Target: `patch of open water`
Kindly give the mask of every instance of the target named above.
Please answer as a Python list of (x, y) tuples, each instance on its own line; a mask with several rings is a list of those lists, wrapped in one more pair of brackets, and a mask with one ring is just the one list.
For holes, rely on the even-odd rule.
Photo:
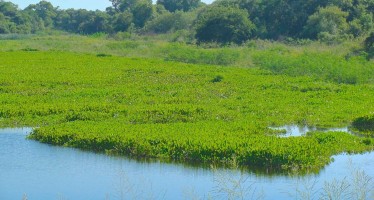
[[(362, 170), (370, 177), (374, 177), (374, 152), (358, 155), (342, 155), (334, 156), (334, 162), (326, 167), (318, 173), (305, 176), (272, 175), (260, 174), (235, 170), (219, 169), (215, 170), (200, 168), (194, 168), (183, 165), (158, 162), (139, 162), (128, 158), (107, 156), (70, 148), (52, 146), (25, 139), (31, 129), (1, 129), (0, 134), (0, 199), (5, 200), (21, 199), (25, 195), (29, 199), (102, 199), (191, 199), (196, 198), (203, 199), (227, 199), (228, 195), (219, 191), (223, 189), (232, 189), (240, 195), (251, 196), (255, 188), (255, 197), (262, 197), (259, 199), (296, 199), (300, 194), (296, 190), (308, 191), (302, 187), (314, 184), (313, 192), (320, 194), (324, 182), (329, 182), (335, 179), (342, 180), (345, 176), (348, 181), (352, 178), (352, 168)], [(235, 183), (240, 183), (240, 187), (235, 189)]]
[(275, 130), (285, 130), (285, 133), (283, 133), (279, 134), (279, 137), (290, 137), (292, 136), (297, 137), (306, 135), (307, 132), (316, 131), (328, 132), (329, 131), (343, 132), (352, 133), (348, 128), (349, 127), (335, 128), (319, 128), (311, 126), (290, 125), (289, 125), (284, 125), (286, 126), (274, 127), (268, 127)]

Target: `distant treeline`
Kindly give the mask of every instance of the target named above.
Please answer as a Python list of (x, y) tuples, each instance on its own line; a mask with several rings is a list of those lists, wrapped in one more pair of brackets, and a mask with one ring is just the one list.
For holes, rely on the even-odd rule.
[(0, 34), (18, 33), (25, 34), (42, 32), (46, 30), (60, 30), (75, 33), (85, 34), (106, 33), (115, 35), (119, 33), (142, 34), (159, 34), (170, 33), (183, 35), (184, 40), (193, 40), (199, 42), (242, 43), (252, 38), (269, 39), (277, 40), (282, 39), (308, 39), (335, 42), (368, 35), (374, 30), (374, 0), (243, 0), (218, 0), (210, 5), (206, 5), (199, 0), (157, 0), (156, 4), (152, 4), (152, 0), (111, 0), (112, 6), (103, 11), (90, 11), (83, 9), (62, 9), (55, 7), (48, 1), (41, 1), (36, 4), (32, 4), (22, 10), (16, 5), (10, 2), (0, 0)]

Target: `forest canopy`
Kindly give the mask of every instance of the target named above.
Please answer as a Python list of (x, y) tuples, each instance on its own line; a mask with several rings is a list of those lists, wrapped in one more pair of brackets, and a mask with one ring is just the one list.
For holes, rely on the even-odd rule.
[(94, 11), (82, 9), (63, 9), (53, 6), (49, 1), (41, 1), (36, 4), (32, 4), (21, 10), (13, 3), (0, 0), (0, 34), (16, 33), (21, 34), (31, 34), (51, 30), (57, 30), (82, 34), (93, 34), (97, 33), (116, 34), (120, 32), (129, 32), (142, 35), (149, 35), (182, 32), (195, 42), (241, 43), (253, 38), (277, 40), (285, 38), (318, 40), (330, 42), (341, 41), (358, 37), (368, 37), (373, 30), (374, 24), (374, 0), (327, 0), (315, 1), (293, 0), (218, 0), (209, 5), (203, 3), (199, 0), (159, 0), (154, 4), (149, 0), (109, 0), (113, 4), (104, 11), (98, 10)]

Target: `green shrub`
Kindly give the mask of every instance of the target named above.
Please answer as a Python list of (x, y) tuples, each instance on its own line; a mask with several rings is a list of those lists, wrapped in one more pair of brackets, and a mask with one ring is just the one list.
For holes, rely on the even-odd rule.
[(237, 8), (231, 7), (209, 6), (206, 10), (202, 11), (198, 16), (196, 22), (196, 39), (200, 42), (216, 42), (225, 44), (229, 43), (233, 43), (240, 44), (248, 40), (253, 37), (253, 33), (255, 26), (249, 19), (248, 13), (244, 10)]

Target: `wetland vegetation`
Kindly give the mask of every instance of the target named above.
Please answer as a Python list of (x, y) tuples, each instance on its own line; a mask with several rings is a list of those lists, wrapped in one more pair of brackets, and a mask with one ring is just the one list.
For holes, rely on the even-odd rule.
[[(229, 166), (234, 163), (244, 167), (259, 167), (280, 171), (288, 170), (317, 171), (331, 161), (331, 156), (343, 153), (363, 153), (374, 149), (373, 129), (374, 69), (372, 57), (373, 43), (372, 2), (360, 1), (343, 4), (333, 1), (319, 5), (306, 5), (299, 8), (301, 12), (310, 6), (307, 13), (300, 13), (299, 19), (292, 21), (289, 15), (273, 25), (267, 21), (266, 11), (277, 8), (276, 3), (237, 1), (218, 1), (212, 5), (194, 4), (179, 11), (163, 9), (163, 2), (153, 5), (146, 1), (140, 3), (112, 0), (113, 6), (104, 11), (61, 10), (44, 1), (20, 11), (12, 4), (0, 1), (0, 34), (0, 103), (0, 125), (4, 127), (36, 127), (28, 138), (50, 144), (73, 147), (112, 154), (121, 154), (137, 158), (148, 158)], [(351, 127), (362, 136), (341, 132), (312, 132), (300, 137), (278, 137), (273, 135), (283, 131), (270, 128), (290, 124), (326, 128)], [(148, 12), (147, 17), (140, 20), (137, 8)], [(260, 4), (262, 9), (254, 16), (250, 12)], [(217, 34), (213, 34), (208, 27), (213, 24)], [(243, 30), (231, 30), (239, 24)], [(225, 34), (221, 34), (222, 27), (227, 28)], [(284, 29), (288, 22), (293, 26)], [(326, 26), (324, 18), (330, 19)], [(275, 14), (283, 15), (279, 9)], [(217, 14), (216, 10), (222, 11), (222, 15)], [(286, 4), (290, 1), (278, 1)]]
[[(277, 51), (280, 59), (286, 60), (289, 55), (282, 52), (300, 52), (299, 48), (276, 43), (269, 43), (267, 49), (248, 47), (226, 47), (238, 54), (237, 64), (252, 59), (250, 63), (262, 60), (265, 64), (252, 64), (240, 66), (233, 64), (229, 66), (204, 64), (204, 60), (191, 64), (178, 61), (170, 61), (167, 49), (173, 49), (171, 54), (182, 54), (189, 49), (218, 57), (225, 48), (211, 49), (202, 49), (180, 44), (181, 53), (172, 47), (176, 44), (163, 43), (150, 43), (152, 48), (142, 46), (145, 42), (130, 41), (116, 42), (109, 40), (80, 36), (62, 35), (64, 36), (36, 36), (23, 40), (1, 40), (1, 98), (2, 106), (0, 112), (2, 126), (28, 126), (37, 127), (29, 137), (53, 145), (60, 145), (145, 158), (154, 158), (192, 162), (213, 163), (227, 165), (235, 161), (242, 166), (257, 166), (276, 169), (319, 169), (330, 162), (330, 156), (344, 152), (355, 153), (374, 150), (373, 138), (356, 136), (341, 132), (315, 133), (302, 137), (279, 138), (270, 135), (276, 131), (267, 127), (295, 124), (323, 127), (340, 127), (349, 126), (351, 122), (373, 110), (374, 84), (358, 70), (345, 72), (350, 76), (357, 76), (357, 83), (342, 83), (335, 77), (322, 76), (318, 77), (314, 74), (295, 75), (268, 69), (265, 61), (256, 55), (271, 61)], [(122, 51), (129, 54), (141, 54), (145, 50), (156, 49), (146, 57), (138, 58), (115, 54), (116, 49), (101, 49), (102, 54), (114, 56), (98, 56), (98, 52), (89, 48), (99, 44), (103, 46), (122, 46), (129, 43), (135, 46)], [(355, 67), (370, 71), (374, 68), (371, 61), (360, 59), (359, 55), (353, 62)], [(86, 46), (86, 51), (76, 52), (63, 49), (76, 42)], [(309, 59), (309, 65), (315, 66), (321, 64), (320, 60)], [(155, 59), (151, 54), (165, 54)], [(337, 56), (343, 64), (347, 61), (342, 57)], [(25, 47), (40, 51), (24, 51)], [(241, 58), (245, 52), (249, 57)], [(55, 44), (49, 47), (48, 42)]]

